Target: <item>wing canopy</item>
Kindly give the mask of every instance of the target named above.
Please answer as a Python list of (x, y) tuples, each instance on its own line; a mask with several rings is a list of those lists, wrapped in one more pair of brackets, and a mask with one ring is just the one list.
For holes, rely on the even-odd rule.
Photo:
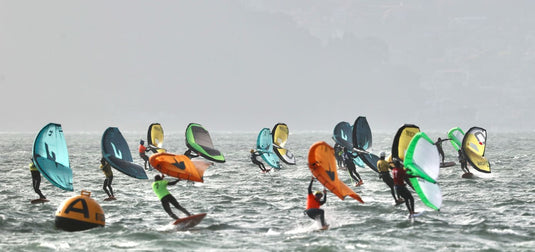
[(318, 179), (318, 181), (331, 191), (334, 194), (343, 200), (347, 195), (362, 203), (364, 203), (360, 196), (351, 189), (348, 186), (338, 179), (336, 163), (334, 155), (334, 149), (325, 142), (316, 142), (310, 147), (308, 157), (309, 168), (314, 176)]
[(213, 146), (212, 140), (209, 133), (202, 125), (195, 123), (190, 123), (186, 129), (186, 146), (190, 149), (194, 151), (203, 157), (209, 160), (220, 163), (224, 163), (225, 159), (222, 153), (217, 149)]
[(134, 163), (132, 157), (129, 147), (125, 139), (117, 127), (109, 127), (104, 131), (101, 141), (101, 149), (103, 158), (114, 168), (123, 173), (131, 177), (142, 179), (148, 179), (143, 167)]
[(73, 177), (72, 170), (70, 166), (68, 150), (61, 125), (54, 123), (50, 123), (42, 128), (34, 140), (33, 149), (33, 159), (34, 163), (42, 175), (55, 186), (61, 189), (69, 191), (73, 191)]

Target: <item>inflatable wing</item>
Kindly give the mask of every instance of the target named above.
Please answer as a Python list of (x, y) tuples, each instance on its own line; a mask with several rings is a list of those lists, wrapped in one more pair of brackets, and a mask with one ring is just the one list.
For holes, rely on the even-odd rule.
[(33, 147), (33, 157), (34, 163), (42, 175), (55, 186), (67, 191), (73, 191), (73, 177), (72, 170), (70, 166), (68, 151), (62, 128), (60, 124), (50, 123), (42, 128), (35, 139)]
[(152, 167), (164, 174), (181, 179), (199, 182), (203, 182), (203, 175), (206, 169), (210, 166), (210, 162), (197, 160), (192, 162), (187, 156), (183, 155), (178, 155), (170, 153), (158, 153), (153, 155), (148, 159)]
[(322, 184), (341, 199), (343, 200), (347, 195), (362, 203), (364, 203), (360, 196), (338, 179), (336, 163), (334, 155), (334, 149), (325, 142), (316, 142), (310, 147), (308, 159), (309, 167), (312, 173), (318, 180)]
[(117, 127), (108, 127), (103, 134), (101, 141), (101, 147), (102, 155), (104, 158), (112, 167), (129, 176), (140, 179), (148, 179), (143, 167), (134, 163), (132, 157), (129, 147), (125, 139)]
[(164, 134), (161, 124), (157, 123), (152, 123), (149, 127), (147, 133), (148, 146), (152, 147), (152, 152), (157, 153), (166, 152), (165, 148), (164, 150), (163, 148)]
[(478, 127), (471, 127), (467, 132), (463, 139), (462, 144), (462, 150), (465, 154), (470, 165), (477, 170), (481, 172), (487, 173), (491, 173), (491, 167), (490, 163), (484, 155), (485, 154), (487, 134), (486, 130), (482, 128)]
[(418, 126), (410, 124), (404, 124), (403, 126), (399, 128), (394, 138), (392, 146), (392, 150), (391, 154), (393, 158), (397, 158), (403, 160), (404, 160), (405, 156), (405, 153), (410, 142), (416, 133), (420, 132), (420, 130)]

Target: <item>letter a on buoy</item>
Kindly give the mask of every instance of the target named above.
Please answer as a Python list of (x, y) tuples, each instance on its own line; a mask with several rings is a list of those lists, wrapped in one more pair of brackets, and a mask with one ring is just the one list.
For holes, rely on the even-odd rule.
[(94, 199), (90, 198), (91, 192), (82, 190), (80, 196), (75, 196), (65, 200), (56, 212), (55, 223), (55, 227), (68, 231), (77, 231), (86, 230), (91, 228), (105, 225), (105, 219), (103, 210), (100, 206)]

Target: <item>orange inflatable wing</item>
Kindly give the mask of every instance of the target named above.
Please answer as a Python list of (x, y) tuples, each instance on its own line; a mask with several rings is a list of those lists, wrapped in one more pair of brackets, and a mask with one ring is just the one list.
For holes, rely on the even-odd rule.
[(194, 181), (199, 182), (203, 182), (203, 176), (204, 172), (208, 166), (202, 166), (198, 168), (196, 166), (187, 156), (183, 155), (178, 155), (170, 153), (158, 153), (150, 156), (149, 161), (152, 167), (153, 167), (162, 173), (170, 176), (186, 180)]
[(336, 162), (333, 148), (325, 142), (316, 142), (310, 147), (308, 159), (309, 167), (312, 173), (318, 180), (322, 184), (341, 199), (343, 200), (347, 195), (362, 203), (364, 203), (360, 196), (351, 189), (348, 186), (338, 179)]

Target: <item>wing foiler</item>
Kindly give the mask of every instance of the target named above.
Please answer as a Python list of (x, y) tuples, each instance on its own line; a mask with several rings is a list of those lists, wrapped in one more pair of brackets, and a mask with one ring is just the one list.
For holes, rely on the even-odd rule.
[(164, 132), (162, 127), (161, 124), (157, 123), (152, 123), (149, 127), (147, 133), (147, 137), (148, 145), (153, 149), (151, 150), (155, 153), (159, 153), (166, 152), (166, 151), (163, 147), (164, 136)]
[(418, 195), (424, 204), (433, 209), (438, 210), (440, 209), (442, 202), (442, 197), (440, 189), (436, 181), (438, 177), (440, 169), (440, 158), (438, 150), (431, 139), (424, 132), (418, 132), (412, 139), (409, 145), (405, 156), (404, 165), (407, 170), (407, 173), (417, 177), (410, 178), (410, 181)]
[(462, 141), (465, 135), (465, 134), (460, 127), (456, 127), (451, 129), (448, 131), (448, 137), (453, 147), (458, 151), (461, 149)]
[(369, 167), (376, 172), (378, 172), (377, 167), (377, 162), (380, 158), (378, 156), (366, 150), (372, 147), (372, 136), (371, 129), (367, 121), (366, 117), (359, 116), (355, 121), (352, 132), (352, 136), (353, 146), (361, 160)]
[(364, 203), (360, 196), (351, 189), (348, 186), (338, 179), (336, 163), (334, 155), (334, 149), (325, 142), (317, 142), (312, 145), (309, 150), (308, 161), (308, 166), (312, 173), (318, 180), (323, 185), (342, 200), (347, 196), (349, 196), (362, 203)]
[(486, 145), (487, 134), (485, 129), (478, 127), (471, 127), (466, 133), (463, 139), (462, 144), (462, 150), (466, 156), (467, 160), (473, 168), (481, 172), (490, 173), (491, 169), (489, 161), (484, 157)]
[[(348, 122), (343, 121), (338, 123), (335, 127), (333, 131), (333, 140), (339, 145), (348, 150), (353, 151), (353, 126), (348, 123)], [(361, 158), (357, 153), (356, 155), (352, 155), (353, 157), (353, 163), (358, 166), (360, 167), (364, 167), (365, 165), (364, 161)]]
[(191, 161), (187, 156), (183, 155), (178, 155), (170, 153), (158, 153), (153, 155), (148, 159), (152, 167), (164, 174), (181, 179), (199, 182), (203, 182), (203, 175), (205, 171), (211, 164), (209, 162), (202, 160), (197, 160)]
[(256, 148), (261, 154), (262, 159), (269, 165), (274, 168), (279, 169), (281, 169), (280, 159), (277, 155), (273, 150), (273, 140), (270, 129), (268, 128), (263, 128), (259, 133), (258, 137), (257, 138), (257, 143)]
[(34, 163), (37, 168), (44, 177), (53, 185), (61, 189), (69, 191), (73, 191), (73, 177), (72, 170), (70, 166), (68, 151), (62, 128), (60, 124), (50, 123), (42, 128), (36, 137), (34, 141), (32, 154)]
[(274, 151), (284, 163), (291, 165), (295, 165), (296, 161), (294, 155), (287, 149), (285, 147), (287, 141), (289, 136), (289, 130), (286, 124), (282, 123), (277, 123), (274, 127), (272, 131), (273, 143), (273, 147)]
[(203, 157), (209, 160), (219, 163), (224, 163), (225, 159), (222, 153), (213, 146), (212, 140), (208, 131), (201, 125), (197, 123), (191, 123), (187, 126), (185, 134), (186, 140), (186, 145), (189, 149), (194, 151)]
[(123, 173), (131, 177), (142, 179), (148, 179), (143, 167), (134, 163), (132, 157), (129, 147), (125, 139), (117, 127), (109, 127), (104, 131), (101, 141), (101, 149), (103, 158), (114, 168)]

